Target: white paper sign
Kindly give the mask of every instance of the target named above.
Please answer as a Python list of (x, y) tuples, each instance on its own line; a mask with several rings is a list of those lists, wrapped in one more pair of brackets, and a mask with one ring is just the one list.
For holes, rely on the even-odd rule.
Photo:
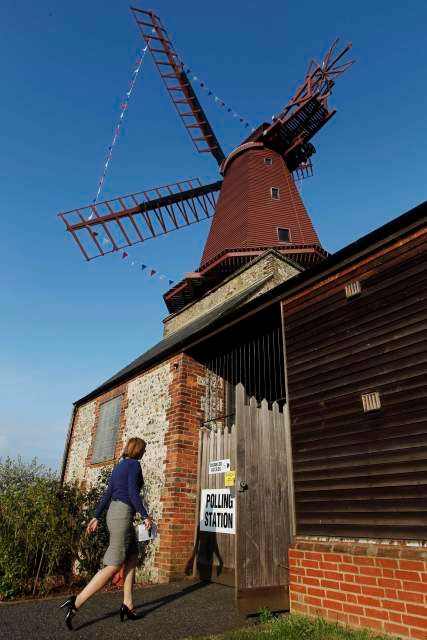
[(223, 489), (203, 489), (201, 493), (200, 524), (200, 531), (215, 532), (231, 534), (235, 534), (235, 500), (231, 491), (228, 487)]
[(137, 525), (138, 539), (139, 542), (146, 541), (154, 539), (157, 535), (157, 527), (155, 523), (152, 523), (151, 529), (147, 529), (144, 524)]
[(209, 462), (209, 469), (208, 471), (209, 475), (214, 474), (223, 473), (229, 470), (230, 468), (230, 459), (223, 459), (225, 460), (221, 460), (213, 461)]

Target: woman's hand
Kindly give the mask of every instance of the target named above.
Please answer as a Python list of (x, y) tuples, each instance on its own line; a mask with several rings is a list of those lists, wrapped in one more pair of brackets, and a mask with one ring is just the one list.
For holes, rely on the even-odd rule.
[(97, 518), (92, 518), (89, 522), (86, 529), (86, 533), (89, 534), (95, 532), (98, 526), (98, 522)]

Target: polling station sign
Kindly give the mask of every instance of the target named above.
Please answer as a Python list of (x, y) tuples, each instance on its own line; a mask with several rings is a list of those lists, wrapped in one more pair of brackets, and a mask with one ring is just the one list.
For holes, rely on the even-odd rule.
[(223, 473), (226, 472), (230, 469), (230, 459), (223, 459), (225, 460), (221, 460), (211, 461), (209, 463), (208, 475)]
[(200, 516), (200, 531), (224, 533), (231, 534), (235, 534), (235, 500), (229, 488), (222, 489), (203, 489), (201, 493)]

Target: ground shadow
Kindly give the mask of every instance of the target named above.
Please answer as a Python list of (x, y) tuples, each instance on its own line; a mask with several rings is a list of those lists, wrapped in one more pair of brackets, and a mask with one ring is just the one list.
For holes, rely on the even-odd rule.
[[(206, 586), (208, 583), (204, 581), (199, 581), (188, 586), (178, 592), (170, 594), (154, 600), (142, 604), (135, 607), (136, 612), (139, 613), (142, 608), (146, 609), (148, 606), (148, 610), (144, 611), (141, 619), (145, 618), (149, 614), (157, 609), (166, 605), (178, 599), (197, 591)], [(103, 615), (74, 627), (75, 631), (81, 630), (92, 625), (104, 620), (118, 616), (118, 610), (116, 609)]]

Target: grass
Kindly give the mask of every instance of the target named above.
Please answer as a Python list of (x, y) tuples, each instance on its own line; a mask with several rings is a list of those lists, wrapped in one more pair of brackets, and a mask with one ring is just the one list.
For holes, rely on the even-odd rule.
[(270, 621), (266, 621), (266, 613), (260, 616), (266, 623), (254, 627), (207, 637), (203, 640), (390, 640), (390, 635), (388, 637), (377, 635), (367, 630), (362, 630), (354, 631), (337, 624), (327, 622), (319, 618), (313, 619), (298, 615), (292, 614), (286, 617), (274, 618), (272, 617)]

